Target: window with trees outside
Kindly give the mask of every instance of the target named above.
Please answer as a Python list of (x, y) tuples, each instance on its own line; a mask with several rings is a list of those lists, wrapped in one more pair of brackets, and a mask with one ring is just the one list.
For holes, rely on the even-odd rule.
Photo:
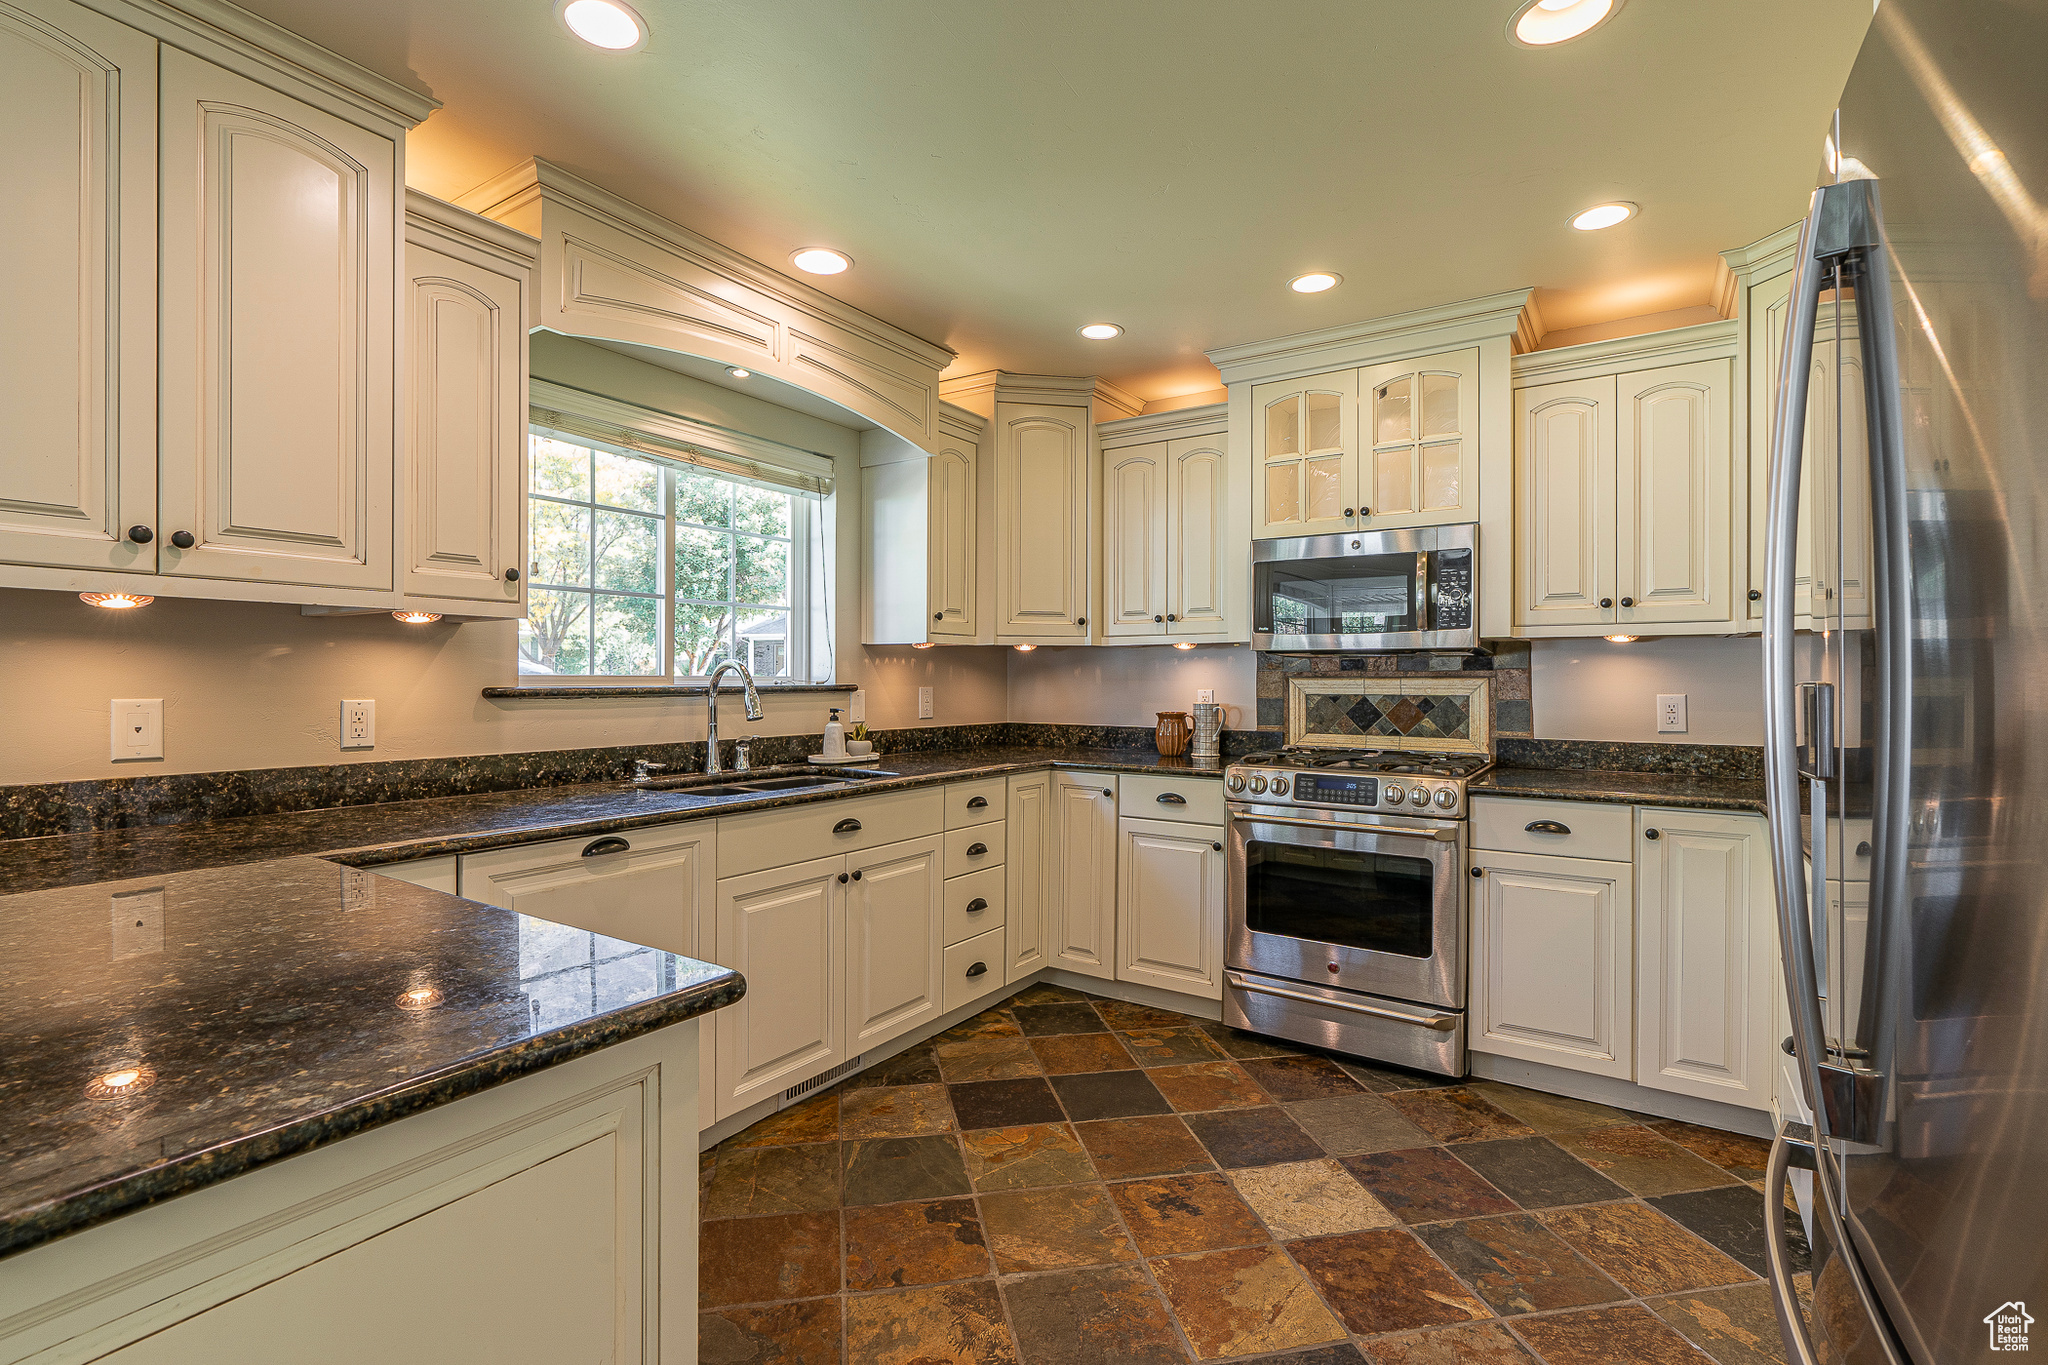
[(625, 682), (701, 678), (728, 659), (738, 659), (759, 679), (807, 679), (811, 524), (818, 500), (804, 493), (536, 425), (529, 437), (529, 610), (519, 633), (519, 672), (524, 676)]

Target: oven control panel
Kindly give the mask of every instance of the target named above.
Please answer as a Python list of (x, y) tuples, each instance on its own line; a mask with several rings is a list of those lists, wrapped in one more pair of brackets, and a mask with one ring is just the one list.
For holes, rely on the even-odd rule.
[(1302, 774), (1295, 782), (1297, 800), (1363, 807), (1376, 807), (1380, 799), (1380, 778), (1369, 776), (1321, 774)]
[(1224, 779), (1227, 794), (1295, 804), (1408, 813), (1440, 817), (1463, 815), (1463, 782), (1432, 777), (1379, 775), (1337, 772), (1280, 772), (1234, 769)]

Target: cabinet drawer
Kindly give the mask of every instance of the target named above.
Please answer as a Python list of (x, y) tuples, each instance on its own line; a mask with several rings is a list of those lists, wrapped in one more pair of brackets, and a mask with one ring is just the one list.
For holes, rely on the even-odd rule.
[(1006, 921), (1006, 881), (1004, 868), (992, 868), (947, 880), (944, 884), (944, 944), (950, 946), (993, 929), (1003, 927)]
[(1002, 987), (1005, 981), (1004, 962), (1004, 930), (1000, 926), (953, 945), (945, 950), (945, 1008), (949, 1011)]
[(667, 951), (708, 958), (713, 954), (704, 910), (710, 903), (716, 825), (712, 820), (700, 820), (507, 847), (460, 855), (457, 866), (462, 897), (569, 927)]
[(948, 830), (944, 837), (945, 846), (944, 867), (946, 877), (952, 878), (1002, 865), (1005, 860), (1005, 822), (999, 821)]
[(947, 830), (1003, 818), (1005, 808), (1007, 781), (1004, 777), (947, 784), (942, 789), (945, 804), (944, 826)]
[(1118, 810), (1120, 817), (1154, 820), (1170, 820), (1222, 826), (1226, 820), (1222, 781), (1210, 776), (1125, 775), (1120, 779)]
[[(1633, 812), (1631, 806), (1473, 795), (1471, 802), (1471, 844), (1472, 848), (1627, 862), (1633, 857)], [(1537, 825), (1555, 825), (1565, 830), (1537, 829)]]
[(719, 877), (728, 877), (937, 833), (943, 821), (941, 789), (927, 788), (868, 796), (837, 798), (786, 808), (736, 815), (719, 819)]

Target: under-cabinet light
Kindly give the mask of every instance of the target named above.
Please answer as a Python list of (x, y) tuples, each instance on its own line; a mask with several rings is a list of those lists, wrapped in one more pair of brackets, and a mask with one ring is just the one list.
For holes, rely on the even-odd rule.
[(1609, 642), (1620, 644), (1633, 643), (1638, 641), (1640, 637), (1632, 634), (1612, 634), (1604, 637)]
[(394, 619), (407, 624), (427, 624), (441, 619), (441, 614), (417, 610), (399, 610), (391, 612)]
[(126, 592), (89, 592), (79, 594), (81, 600), (88, 604), (111, 610), (126, 610), (146, 606), (154, 601), (153, 596)]

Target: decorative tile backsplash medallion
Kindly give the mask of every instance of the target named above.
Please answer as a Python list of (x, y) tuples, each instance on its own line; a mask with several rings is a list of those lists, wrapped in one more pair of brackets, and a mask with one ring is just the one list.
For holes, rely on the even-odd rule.
[(1299, 677), (1342, 678), (1374, 684), (1381, 692), (1407, 692), (1418, 674), (1430, 680), (1477, 679), (1488, 681), (1489, 731), (1495, 740), (1532, 735), (1530, 652), (1526, 641), (1492, 641), (1492, 654), (1417, 653), (1344, 655), (1291, 655), (1261, 652), (1257, 663), (1257, 723), (1260, 742), (1274, 748), (1285, 739), (1291, 681)]
[(1335, 676), (1292, 676), (1288, 681), (1286, 737), (1288, 744), (1322, 747), (1489, 753), (1492, 737), (1489, 679), (1410, 677), (1389, 680), (1355, 673)]

